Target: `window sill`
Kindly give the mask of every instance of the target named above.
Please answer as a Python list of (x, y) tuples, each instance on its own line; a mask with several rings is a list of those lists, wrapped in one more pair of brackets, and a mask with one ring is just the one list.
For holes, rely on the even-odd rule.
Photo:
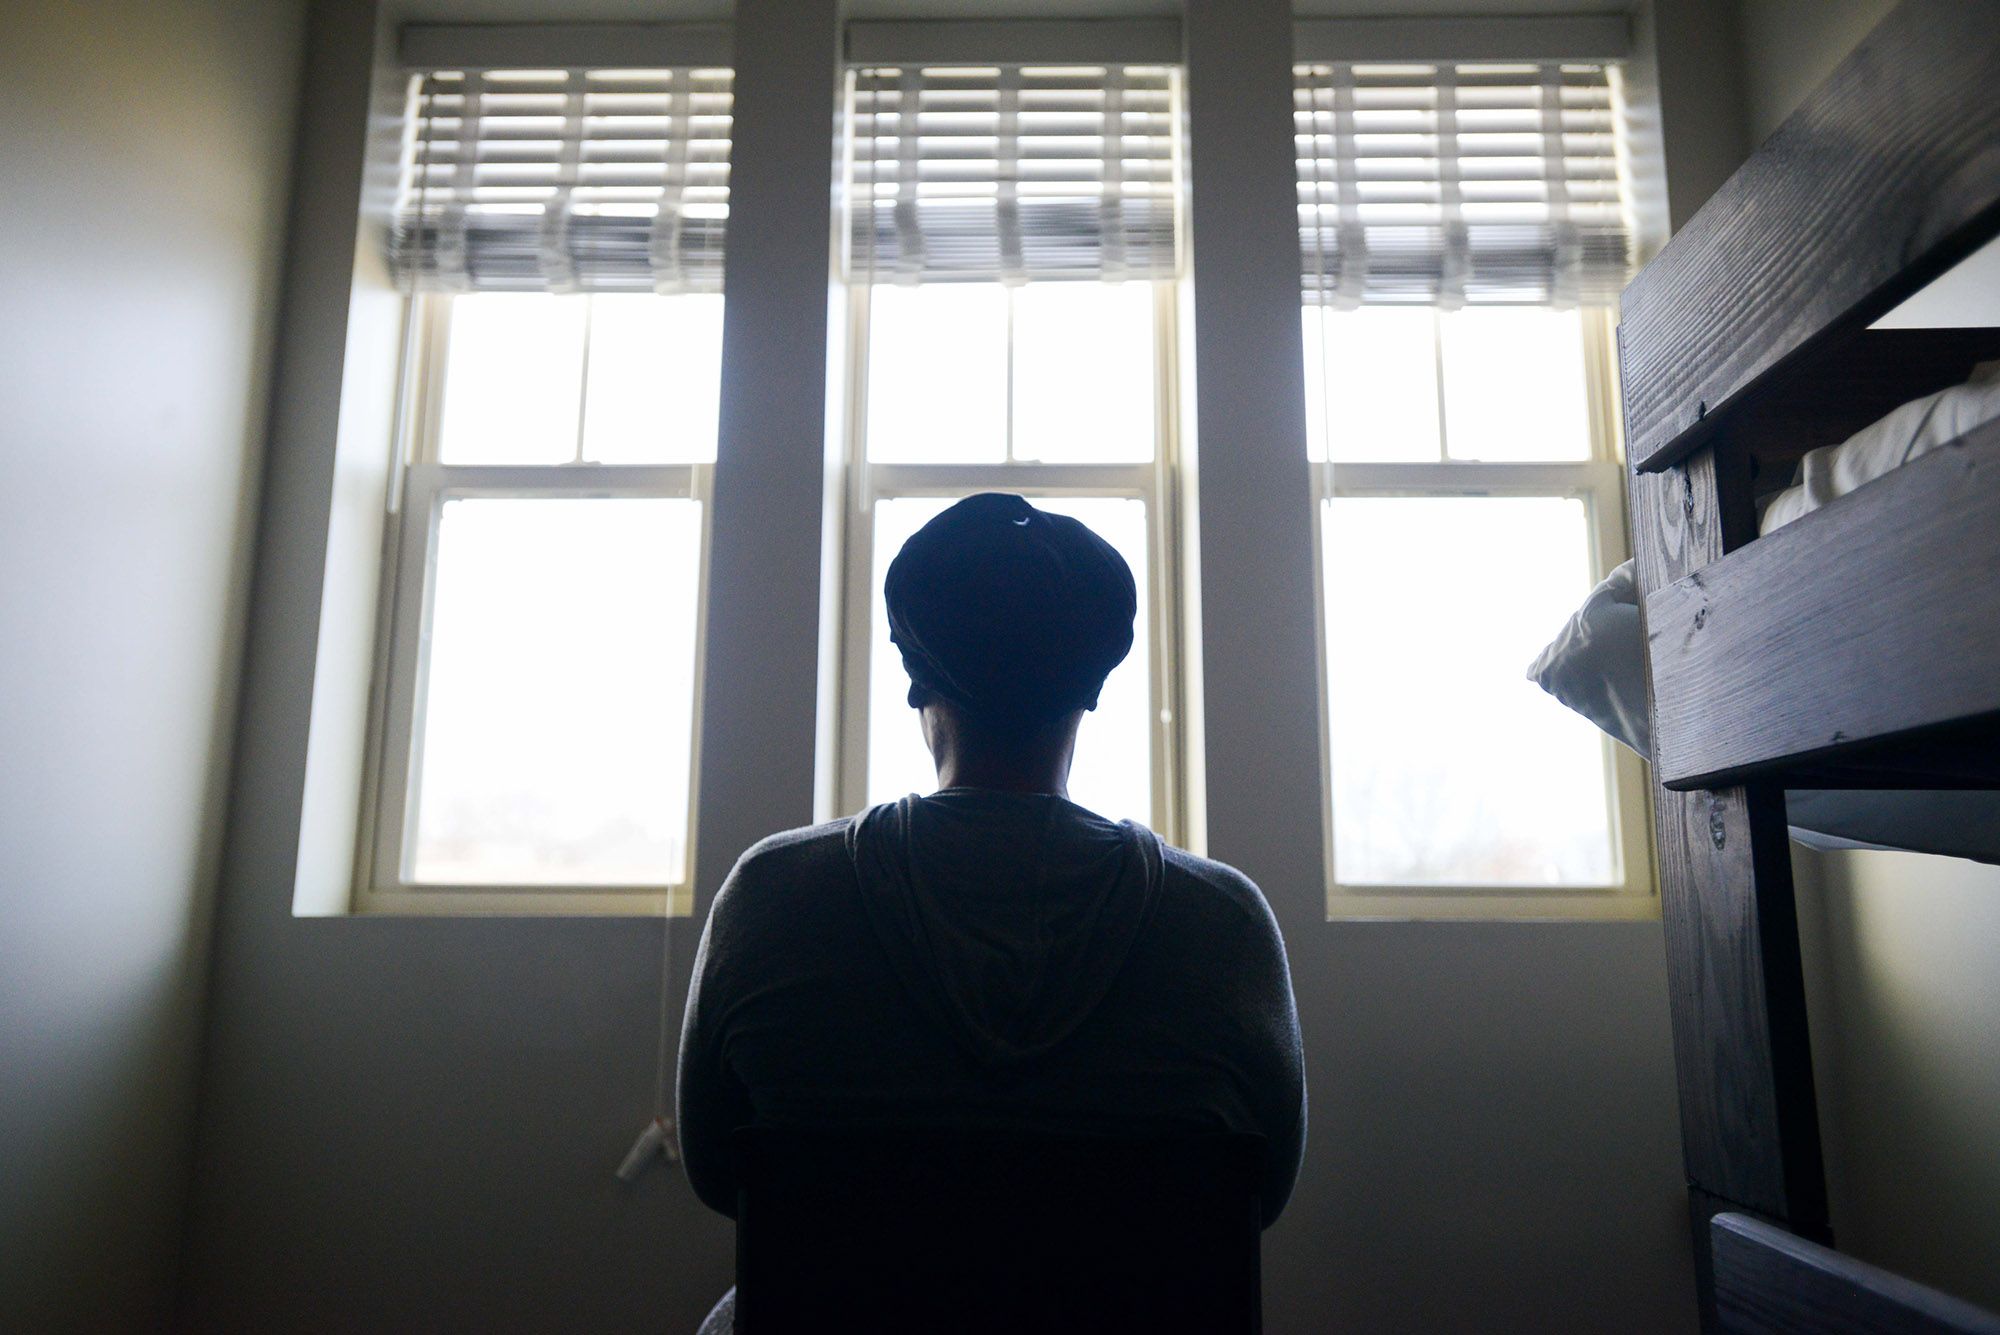
[(1374, 886), (1349, 888), (1330, 888), (1326, 905), (1327, 921), (1523, 922), (1582, 921), (1658, 921), (1661, 915), (1660, 898), (1649, 889), (1641, 893), (1623, 889), (1531, 890)]
[(350, 912), (355, 916), (446, 917), (689, 917), (692, 912), (692, 890), (686, 887), (665, 891), (654, 889), (572, 889), (541, 887), (399, 888), (382, 889), (363, 888), (355, 894)]

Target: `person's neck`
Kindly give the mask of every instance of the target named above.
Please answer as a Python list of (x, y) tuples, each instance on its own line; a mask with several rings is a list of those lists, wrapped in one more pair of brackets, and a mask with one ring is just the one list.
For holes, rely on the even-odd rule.
[(1053, 795), (1067, 800), (1068, 756), (1052, 757), (1045, 761), (1025, 763), (1011, 758), (963, 757), (948, 754), (937, 766), (940, 789), (965, 788), (1014, 793)]

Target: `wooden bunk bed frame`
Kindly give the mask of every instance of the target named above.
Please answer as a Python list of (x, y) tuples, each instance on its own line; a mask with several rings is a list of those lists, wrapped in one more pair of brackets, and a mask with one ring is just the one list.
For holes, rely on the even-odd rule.
[(1636, 277), (1623, 297), (1620, 350), (1634, 540), (1648, 645), (1659, 865), (1683, 1136), (1704, 1330), (2000, 1331), (2000, 1321), (1831, 1251), (1828, 1219), (1784, 813), (1785, 788), (2000, 788), (2000, 423), (1971, 433), (1758, 540), (1754, 495), (1784, 481), (1805, 450), (1839, 441), (1904, 401), (1964, 380), (1974, 363), (2000, 355), (2000, 328), (1873, 330), (1871, 324), (2000, 232), (2000, 1), (1905, 0)]

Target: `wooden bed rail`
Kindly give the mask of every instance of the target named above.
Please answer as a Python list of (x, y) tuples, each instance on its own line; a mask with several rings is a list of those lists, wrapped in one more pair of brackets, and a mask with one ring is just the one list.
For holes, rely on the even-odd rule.
[(1991, 346), (1991, 331), (1965, 331), (1962, 354), (1948, 334), (1930, 338), (1932, 356), (1884, 361), (1869, 402), (1844, 403), (1853, 382), (1828, 372), (1843, 359), (1843, 344), (1867, 337), (1867, 326), (2000, 231), (2000, 44), (2000, 0), (1904, 0), (1710, 200), (1625, 289), (1620, 332), (1628, 458), (1639, 471), (1657, 472), (1727, 432), (1735, 448), (1757, 451), (1759, 431), (1792, 432), (1789, 414), (1758, 414), (1760, 400), (1818, 399), (1836, 434), (1812, 444), (1832, 443), (1894, 403), (1954, 382)]
[[(2000, 786), (2000, 747), (1991, 728), (1966, 737), (1937, 730), (2000, 716), (2000, 421), (1995, 421), (1648, 595), (1645, 614), (1655, 706), (1654, 763), (1660, 781), (1675, 789), (1712, 788), (1764, 773), (1786, 781), (1788, 768), (1814, 764), (1816, 786)], [(1858, 756), (1846, 785), (1831, 782), (1845, 757)]]
[[(2000, 761), (2000, 427), (1984, 428), (1759, 541), (1753, 497), (1805, 449), (1837, 442), (1900, 402), (1957, 382), (2000, 347), (1995, 328), (1878, 330), (1868, 327), (2000, 230), (2000, 0), (1904, 0), (1625, 289), (1619, 338), (1634, 551), (1650, 650), (1659, 882), (1683, 1144), (1703, 1330), (1997, 1332), (1991, 1325), (1937, 1324), (1911, 1287), (1863, 1284), (1798, 1238), (1831, 1241), (1784, 808), (1784, 786), (1996, 786)], [(1782, 1244), (1729, 1217), (1744, 1212), (1776, 1223)]]
[(2000, 1335), (2000, 1316), (1741, 1214), (1726, 1213), (1715, 1216), (1710, 1225), (1715, 1294), (1720, 1330), (1727, 1335)]

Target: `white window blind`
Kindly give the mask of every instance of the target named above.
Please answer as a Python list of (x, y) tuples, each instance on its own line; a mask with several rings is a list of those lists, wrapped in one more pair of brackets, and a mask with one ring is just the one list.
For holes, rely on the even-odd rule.
[(1296, 66), (1295, 121), (1305, 299), (1310, 304), (1506, 304), (1569, 305), (1613, 302), (1631, 274), (1635, 249), (1616, 66), (1543, 61), (1517, 64), (1307, 64)]
[(991, 67), (861, 67), (851, 73), (851, 141), (846, 181), (850, 218), (847, 269), (854, 281), (1023, 281), (1162, 277), (1177, 270), (1176, 72), (1168, 66), (1006, 66)]
[(721, 291), (731, 117), (731, 71), (724, 69), (432, 70), (413, 76), (410, 112), (412, 131), (391, 243), (392, 264), (409, 286), (439, 290), (711, 292)]

